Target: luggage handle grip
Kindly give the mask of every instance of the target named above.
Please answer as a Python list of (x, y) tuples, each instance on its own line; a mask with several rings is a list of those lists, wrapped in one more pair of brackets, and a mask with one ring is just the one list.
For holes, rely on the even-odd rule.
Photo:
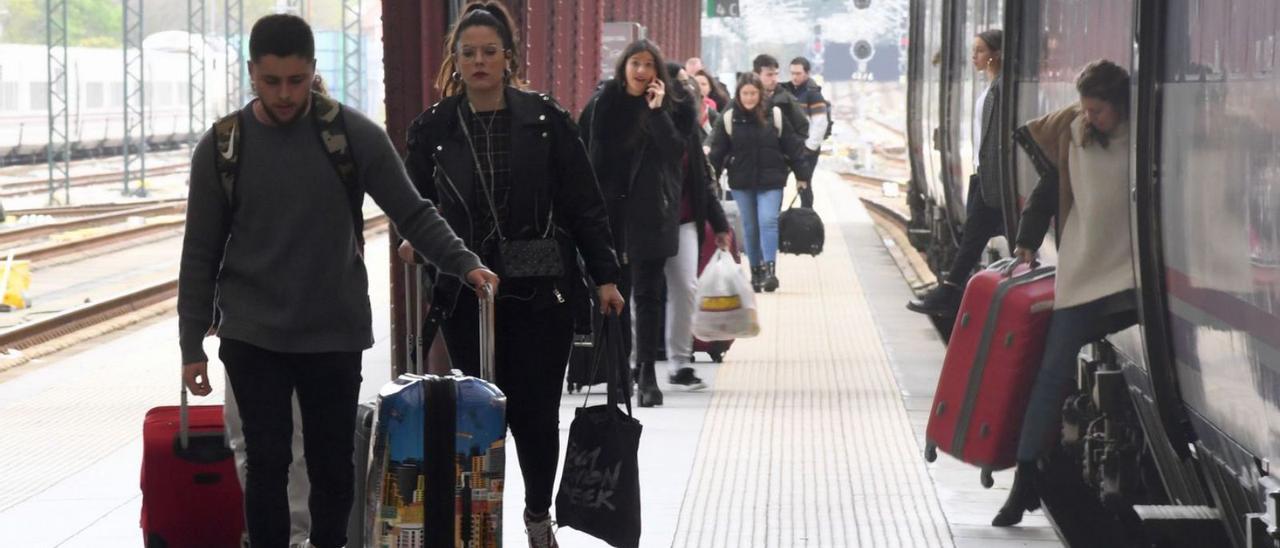
[[(1002, 263), (1007, 262), (1006, 264), (999, 266), (1001, 273), (1004, 278), (1010, 278), (1015, 277), (1014, 273), (1018, 266), (1022, 265), (1023, 263), (1014, 258), (1009, 258), (1001, 261)], [(1035, 272), (1041, 265), (1038, 259), (1033, 259), (1029, 264), (1029, 269), (1024, 275), (1034, 274)]]
[(483, 297), (479, 299), (479, 310), (480, 374), (483, 379), (491, 382), (495, 382), (495, 350), (496, 346), (495, 333), (495, 298), (492, 285), (486, 283), (482, 288)]

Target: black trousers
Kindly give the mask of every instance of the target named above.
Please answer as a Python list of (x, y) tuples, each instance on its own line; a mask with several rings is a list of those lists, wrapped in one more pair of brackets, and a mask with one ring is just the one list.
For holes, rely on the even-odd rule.
[[(288, 548), (290, 539), (290, 520), (287, 494), (288, 472), (292, 459), (291, 444), (293, 428), (303, 427), (307, 470), (310, 484), (311, 543), (319, 548), (334, 548), (347, 545), (346, 528), (354, 497), (354, 437), (357, 402), (361, 383), (361, 352), (343, 352), (299, 354), (276, 352), (224, 337), (221, 341), (219, 355), (225, 366), (242, 417), (247, 461), (245, 496), (245, 511), (251, 547), (256, 548)], [(296, 388), (303, 425), (293, 425), (291, 399)]]
[(948, 272), (946, 281), (962, 289), (981, 257), (983, 251), (991, 238), (1004, 234), (1004, 220), (1001, 206), (993, 207), (985, 203), (982, 195), (980, 183), (975, 176), (970, 182), (966, 210), (967, 216), (962, 229), (961, 243), (951, 268)]
[[(574, 312), (569, 302), (540, 306), (513, 298), (502, 297), (498, 300), (495, 313), (496, 349), (494, 382), (507, 397), (506, 418), (515, 441), (525, 488), (525, 506), (530, 513), (540, 514), (550, 510), (559, 456), (559, 404), (574, 332)], [(479, 355), (478, 302), (473, 292), (465, 289), (460, 295), (453, 315), (441, 325), (453, 367), (473, 376), (479, 376)]]
[[(798, 195), (800, 199), (802, 207), (811, 209), (814, 203), (813, 188), (813, 181), (809, 181), (807, 188), (798, 189)], [(811, 169), (816, 169), (820, 155), (820, 151), (813, 151), (806, 148), (804, 153), (806, 162), (807, 161)]]
[[(624, 334), (634, 332), (634, 339), (626, 347), (628, 354), (634, 349), (637, 363), (656, 362), (659, 348), (665, 349), (664, 327), (666, 296), (665, 273), (666, 258), (634, 261), (628, 266), (624, 266), (619, 285), (619, 291), (627, 300), (627, 309), (623, 311), (624, 327)], [(634, 329), (629, 329), (629, 324), (634, 308)]]

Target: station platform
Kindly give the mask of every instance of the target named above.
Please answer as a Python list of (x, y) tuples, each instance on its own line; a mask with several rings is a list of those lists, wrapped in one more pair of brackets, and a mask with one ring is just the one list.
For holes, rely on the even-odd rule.
[[(634, 410), (644, 427), (640, 454), (644, 547), (1049, 547), (1062, 545), (1040, 512), (1029, 514), (1020, 526), (1002, 529), (988, 526), (1013, 480), (1011, 470), (995, 474), (995, 488), (982, 489), (976, 469), (943, 455), (932, 465), (922, 459), (924, 427), (945, 348), (927, 319), (902, 307), (911, 294), (887, 247), (895, 244), (879, 235), (853, 189), (830, 170), (820, 169), (814, 180), (818, 211), (826, 224), (826, 251), (817, 257), (783, 255), (779, 260), (780, 291), (758, 297), (762, 334), (756, 338), (737, 341), (722, 364), (695, 363), (710, 388), (700, 392), (677, 391), (664, 384), (665, 406)], [(180, 383), (176, 318), (171, 314), (0, 374), (0, 543), (28, 547), (140, 547), (138, 474), (143, 414), (151, 407), (177, 403)], [(363, 399), (371, 399), (389, 378), (388, 308), (387, 247), (380, 238), (368, 244), (376, 346), (365, 354)], [(526, 546), (520, 514), (523, 495), (516, 458), (509, 459), (504, 538), (507, 546)], [(559, 543), (567, 548), (605, 545), (567, 527), (558, 532)], [(566, 394), (561, 404), (561, 433), (566, 436), (575, 408), (583, 404), (583, 396)], [(222, 368), (210, 367), (215, 393), (192, 403), (222, 403)], [(215, 357), (217, 340), (209, 339), (206, 350)]]

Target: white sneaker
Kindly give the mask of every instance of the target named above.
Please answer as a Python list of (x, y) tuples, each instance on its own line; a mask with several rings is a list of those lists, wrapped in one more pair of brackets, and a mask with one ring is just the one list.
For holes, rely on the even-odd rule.
[(534, 519), (526, 509), (523, 515), (526, 528), (525, 531), (528, 536), (530, 548), (559, 548), (554, 531), (555, 527), (555, 523), (550, 517), (549, 513), (539, 519)]

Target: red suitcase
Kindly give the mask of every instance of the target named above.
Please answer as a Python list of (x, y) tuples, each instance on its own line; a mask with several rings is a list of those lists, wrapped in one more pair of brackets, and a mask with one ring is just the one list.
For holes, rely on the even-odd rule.
[[(702, 352), (708, 354), (714, 363), (722, 363), (724, 355), (732, 345), (733, 340), (717, 341), (703, 341), (695, 337), (693, 345), (693, 353)], [(714, 230), (709, 223), (706, 223), (698, 261), (697, 274), (701, 275), (704, 269), (717, 250)], [(730, 234), (731, 241), (730, 252), (736, 264), (741, 262), (739, 248), (734, 229), (730, 227)]]
[(926, 431), (926, 460), (932, 462), (940, 449), (963, 461), (980, 467), (982, 485), (989, 488), (993, 484), (992, 471), (1014, 467), (1019, 432), (1031, 389), (1038, 372), (1054, 300), (1054, 268), (1019, 265), (1011, 273), (1007, 271), (1013, 260), (1004, 260), (975, 275), (967, 285), (946, 353)]
[[(222, 406), (185, 406), (185, 392), (182, 406), (157, 407), (147, 413), (144, 423), (141, 489), (143, 494), (141, 524), (146, 548), (239, 548), (244, 524), (242, 493), (235, 471), (233, 453), (227, 445)], [(180, 439), (181, 407), (187, 407), (189, 427), (188, 443), (184, 449)]]

